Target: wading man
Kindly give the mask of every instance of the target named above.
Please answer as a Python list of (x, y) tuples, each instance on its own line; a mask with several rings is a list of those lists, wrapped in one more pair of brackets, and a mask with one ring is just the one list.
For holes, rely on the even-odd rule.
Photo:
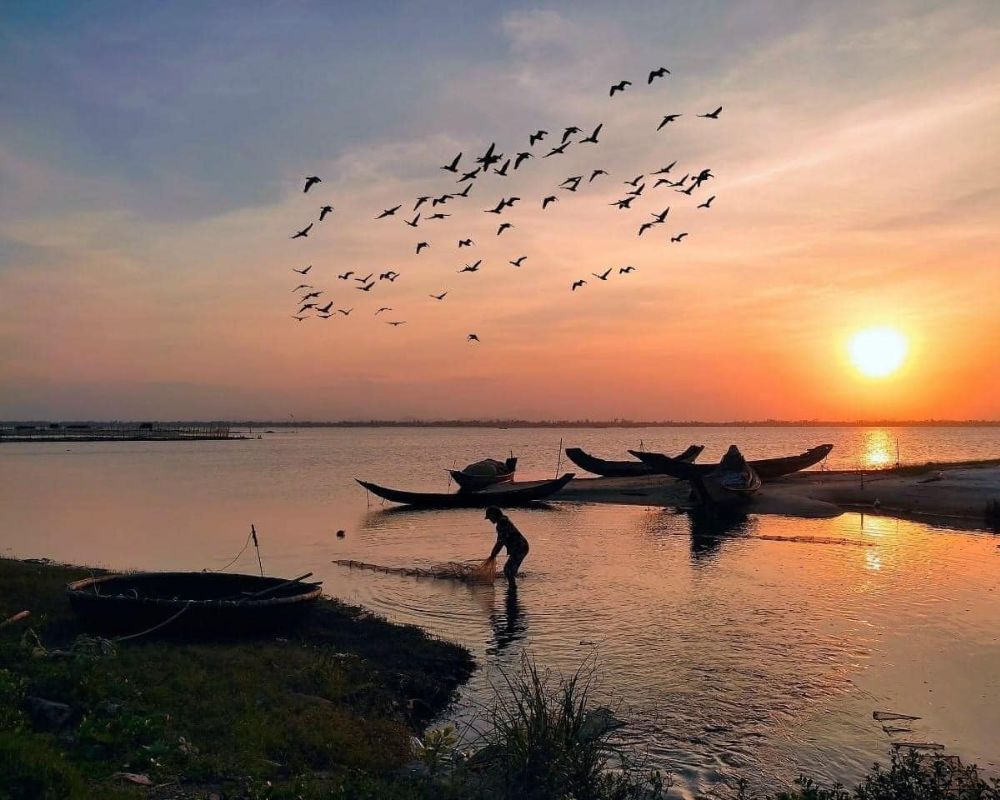
[(511, 520), (498, 507), (490, 507), (486, 510), (485, 517), (496, 525), (497, 540), (490, 554), (489, 559), (495, 558), (504, 547), (507, 551), (508, 558), (503, 570), (505, 576), (510, 583), (514, 583), (521, 564), (529, 552), (528, 542)]

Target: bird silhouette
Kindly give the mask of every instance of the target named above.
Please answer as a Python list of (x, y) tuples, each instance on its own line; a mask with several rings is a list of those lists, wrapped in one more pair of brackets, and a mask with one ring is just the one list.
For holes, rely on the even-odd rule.
[(374, 273), (368, 273), (370, 274), (362, 278), (355, 278), (354, 280), (363, 284), (366, 283), (373, 277)]
[(558, 202), (558, 197), (551, 195), (544, 198), (542, 202), (542, 209), (544, 210), (547, 206), (553, 202)]
[(472, 342), (480, 342), (478, 335), (474, 333), (471, 333), (467, 335), (467, 341)]
[(459, 172), (458, 171), (458, 164), (462, 157), (461, 151), (449, 164), (441, 167), (441, 169), (455, 173)]
[(448, 293), (447, 291), (443, 292), (443, 293), (436, 295), (433, 294), (429, 295), (430, 297), (439, 301), (440, 301), (444, 300)]
[(624, 181), (623, 183), (636, 187), (640, 182), (645, 175), (640, 174), (633, 179), (629, 181)]
[(697, 184), (693, 183), (686, 188), (675, 189), (678, 193), (683, 193), (690, 196), (696, 187), (697, 189)]
[(576, 289), (586, 285), (586, 281), (582, 279), (578, 279), (572, 284), (571, 291), (575, 291)]
[(317, 314), (319, 318), (324, 319), (328, 319), (332, 316), (332, 312), (327, 312), (329, 313), (319, 313)]
[(418, 212), (412, 220), (404, 220), (405, 224), (406, 224), (412, 227), (418, 227), (418, 222), (420, 218), (421, 214)]
[(312, 228), (315, 223), (310, 223), (307, 227), (299, 231), (289, 238), (291, 239), (304, 238), (308, 237), (309, 232)]
[(655, 189), (662, 185), (673, 186), (673, 181), (668, 178), (658, 178), (653, 187)]
[(328, 314), (333, 305), (333, 301), (330, 301), (324, 306), (316, 308), (316, 311), (324, 314)]
[(429, 196), (419, 196), (412, 210), (417, 211), (421, 205), (432, 198)]
[(492, 209), (488, 209), (484, 210), (484, 213), (488, 213), (501, 214), (506, 205), (505, 201), (501, 198), (496, 207)]
[(689, 174), (686, 174), (678, 180), (672, 183), (671, 186), (678, 187), (683, 186), (689, 177)]
[(355, 274), (353, 271), (349, 271), (342, 274), (338, 274), (338, 278), (342, 280), (346, 280), (350, 278), (351, 276)]
[(699, 117), (702, 118), (718, 119), (723, 108), (721, 105), (716, 109), (709, 113), (696, 115)]
[(400, 275), (392, 269), (386, 272), (379, 275), (379, 280), (388, 280), (392, 283)]
[(635, 199), (634, 195), (611, 203), (608, 205), (617, 206), (619, 210), (630, 209), (630, 205)]
[(566, 141), (557, 147), (553, 147), (550, 152), (544, 155), (543, 158), (546, 158), (556, 154), (563, 154), (568, 146), (571, 144), (571, 141)]
[(662, 120), (659, 124), (656, 129), (658, 131), (660, 130), (668, 124), (674, 121), (679, 118), (682, 114), (670, 114), (664, 116)]
[(629, 274), (637, 269), (633, 266), (629, 265), (619, 269), (619, 274)]
[(698, 188), (707, 180), (715, 177), (709, 168), (707, 168), (700, 171), (694, 178), (694, 184), (695, 188)]
[(455, 198), (459, 197), (466, 198), (469, 196), (469, 192), (471, 188), (471, 183), (467, 184), (463, 190), (452, 195)]
[(438, 212), (431, 215), (428, 219), (431, 220), (440, 219), (444, 219), (451, 216), (451, 214), (447, 214)]
[(656, 175), (665, 174), (669, 173), (672, 169), (678, 162), (675, 160), (666, 166), (657, 171), (651, 174)]
[(655, 78), (661, 78), (666, 75), (671, 74), (669, 70), (664, 67), (660, 67), (656, 69), (651, 71), (650, 71), (648, 76), (647, 85), (651, 84)]
[(652, 212), (651, 216), (653, 216), (657, 223), (664, 223), (670, 210), (670, 207), (668, 207), (658, 214)]
[(468, 239), (463, 239), (458, 241), (458, 248), (464, 247), (473, 246), (475, 242), (470, 238)]
[(629, 195), (637, 197), (641, 195), (646, 185), (647, 184), (643, 183), (632, 191), (626, 193), (626, 195)]
[(562, 136), (561, 143), (566, 143), (570, 136), (574, 134), (582, 132), (580, 128), (576, 126), (572, 126), (565, 128)]
[(338, 309), (338, 313), (348, 317), (353, 310), (353, 308), (349, 308), (351, 309)]
[(392, 326), (397, 327), (405, 324), (405, 321), (387, 321), (386, 324)]
[(497, 237), (501, 234), (506, 230), (515, 227), (511, 223), (505, 222), (499, 226), (497, 233)]
[(477, 163), (481, 164), (484, 171), (489, 169), (494, 163), (498, 163), (502, 159), (502, 155), (495, 155), (495, 143), (491, 143), (488, 149), (484, 155), (476, 159)]
[(297, 273), (302, 275), (306, 275), (312, 268), (312, 264), (302, 269), (293, 268), (293, 271)]
[(296, 292), (302, 289), (313, 289), (312, 285), (302, 284), (300, 284), (291, 291)]
[(315, 298), (317, 298), (324, 293), (321, 289), (318, 291), (313, 291), (308, 293), (301, 298), (302, 302)]
[(309, 302), (311, 303), (306, 303), (301, 306), (298, 312), (300, 314), (309, 309), (316, 307), (317, 303)]
[(517, 170), (524, 161), (534, 156), (529, 152), (521, 152), (516, 154), (514, 165), (514, 169)]
[(355, 287), (358, 290), (368, 292), (372, 289), (375, 284), (374, 281)]
[(458, 183), (474, 180), (478, 175), (481, 168), (477, 166), (472, 172), (463, 173), (462, 177), (458, 181)]
[(705, 208), (707, 209), (711, 207), (711, 204), (717, 196), (713, 195), (704, 202), (698, 205), (697, 208)]
[(495, 174), (506, 177), (507, 175), (507, 171), (512, 160), (508, 158), (500, 169), (495, 169), (494, 172)]
[(596, 127), (591, 135), (580, 140), (579, 139), (579, 143), (598, 143), (598, 136), (603, 126), (603, 122)]
[(429, 242), (419, 242), (416, 246), (416, 254), (420, 254), (421, 250), (429, 246)]
[(436, 197), (432, 200), (432, 208), (446, 203), (452, 198), (452, 194), (443, 194), (443, 195)]
[(316, 176), (311, 176), (306, 178), (304, 187), (303, 192), (307, 193), (312, 186), (317, 183), (322, 182), (320, 178)]
[(509, 262), (512, 265), (519, 268), (527, 257), (528, 256), (521, 256), (516, 259)]
[(401, 205), (396, 206), (385, 210), (379, 215), (374, 219), (380, 219), (395, 215), (396, 211), (398, 211)]
[(583, 176), (573, 176), (564, 181), (559, 187), (568, 191), (576, 191)]
[(295, 319), (300, 322), (305, 320), (307, 316), (301, 316), (293, 315), (292, 318)]
[(591, 174), (588, 183), (593, 181), (597, 177), (601, 175), (608, 175), (608, 172), (602, 169), (595, 169)]
[(632, 82), (627, 80), (623, 80), (618, 83), (611, 86), (609, 94), (609, 97), (613, 97), (616, 92), (624, 92), (627, 87), (632, 85)]
[(680, 242), (689, 234), (687, 232), (683, 232), (675, 236), (671, 237), (671, 242), (675, 243)]
[(331, 213), (333, 211), (333, 207), (329, 205), (326, 205), (321, 207), (319, 219), (322, 222), (327, 214)]
[(377, 316), (382, 313), (387, 311), (391, 311), (394, 310), (390, 307), (381, 307), (375, 311), (374, 316)]
[(478, 271), (482, 262), (482, 258), (473, 264), (466, 264), (462, 269), (458, 271), (460, 273), (471, 272), (469, 273)]
[(537, 132), (529, 136), (529, 146), (532, 147), (539, 141), (543, 140), (546, 135), (548, 135), (548, 131), (544, 130), (538, 130)]
[(638, 236), (640, 236), (648, 229), (652, 227), (657, 223), (654, 222), (647, 222), (641, 224), (638, 232)]
[(608, 269), (603, 273), (592, 273), (593, 276), (603, 281), (607, 281), (609, 276), (613, 269), (613, 267)]

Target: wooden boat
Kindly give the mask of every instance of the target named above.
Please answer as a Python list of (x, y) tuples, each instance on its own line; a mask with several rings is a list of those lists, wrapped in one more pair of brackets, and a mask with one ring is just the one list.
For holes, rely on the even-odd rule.
[(492, 459), (486, 459), (467, 466), (461, 470), (449, 470), (450, 475), (459, 487), (459, 491), (479, 491), (489, 486), (513, 481), (517, 463), (517, 458), (512, 456), (503, 462)]
[[(605, 477), (636, 477), (657, 474), (655, 469), (642, 461), (619, 461), (602, 459), (591, 455), (579, 448), (567, 448), (565, 452), (569, 460), (586, 471)], [(691, 445), (683, 452), (674, 458), (678, 461), (693, 462), (705, 447), (698, 445)]]
[(297, 622), (322, 594), (319, 583), (303, 582), (311, 573), (292, 580), (241, 574), (204, 572), (138, 572), (126, 574), (111, 574), (88, 578), (69, 583), (66, 589), (70, 605), (86, 626), (93, 629), (133, 634), (156, 628), (166, 633), (218, 634), (274, 631), (284, 629)]
[(574, 478), (574, 473), (566, 473), (558, 479), (534, 483), (514, 488), (494, 488), (476, 492), (438, 493), (416, 492), (392, 489), (361, 480), (356, 480), (360, 485), (377, 496), (392, 502), (415, 507), (443, 509), (454, 508), (484, 508), (489, 506), (508, 507), (529, 504), (546, 499), (560, 490)]
[[(748, 462), (760, 478), (766, 482), (803, 470), (822, 461), (833, 448), (833, 444), (823, 444), (793, 456), (757, 460)], [(714, 464), (686, 464), (661, 454), (638, 451), (628, 451), (658, 473), (686, 479), (695, 474), (707, 475), (718, 467)]]
[[(664, 457), (655, 460), (658, 468), (662, 473), (681, 480), (689, 481), (698, 497), (706, 505), (727, 505), (747, 500), (761, 488), (762, 481), (760, 476), (735, 445), (731, 445), (718, 464), (691, 464)], [(652, 455), (643, 452), (643, 456)], [(637, 452), (629, 451), (638, 456)]]

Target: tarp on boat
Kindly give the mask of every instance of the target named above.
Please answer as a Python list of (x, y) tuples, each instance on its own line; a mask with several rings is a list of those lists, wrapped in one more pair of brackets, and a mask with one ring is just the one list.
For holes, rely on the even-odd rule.
[(499, 475), (508, 471), (506, 463), (493, 459), (487, 458), (468, 465), (461, 470), (466, 474), (483, 477), (493, 477)]

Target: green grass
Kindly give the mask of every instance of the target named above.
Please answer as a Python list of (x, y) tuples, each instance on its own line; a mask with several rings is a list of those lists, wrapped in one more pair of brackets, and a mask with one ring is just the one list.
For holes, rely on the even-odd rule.
[[(324, 600), (313, 615), (288, 637), (214, 643), (143, 639), (113, 645), (81, 635), (63, 594), (64, 583), (89, 573), (80, 568), (0, 560), (0, 620), (26, 608), (32, 617), (0, 630), (0, 800), (34, 797), (127, 797), (136, 794), (114, 774), (127, 771), (147, 775), (156, 783), (179, 782), (192, 785), (258, 785), (260, 796), (279, 797), (284, 790), (337, 796), (336, 792), (407, 797), (411, 787), (394, 784), (393, 771), (409, 760), (411, 734), (442, 709), (474, 666), (470, 655), (460, 647), (433, 639), (414, 627), (396, 626), (361, 610)], [(28, 695), (65, 703), (74, 709), (70, 723), (57, 733), (37, 730), (24, 710)]]

